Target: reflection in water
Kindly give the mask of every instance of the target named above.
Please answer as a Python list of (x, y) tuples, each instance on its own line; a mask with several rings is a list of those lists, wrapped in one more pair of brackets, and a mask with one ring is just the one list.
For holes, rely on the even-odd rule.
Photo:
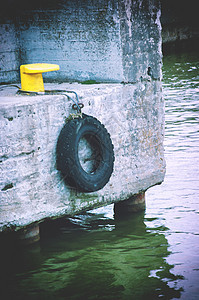
[[(39, 245), (26, 249), (21, 249), (15, 254), (14, 265), (9, 266), (11, 274), (7, 274), (10, 288), (6, 287), (7, 293), (11, 298), (28, 299), (158, 299), (167, 295), (165, 299), (171, 299), (180, 295), (180, 292), (168, 286), (168, 281), (179, 278), (170, 273), (171, 266), (167, 263), (165, 259), (169, 254), (167, 241), (164, 234), (156, 233), (153, 229), (147, 228), (144, 222), (144, 213), (136, 214), (133, 218), (122, 220), (123, 219), (116, 220), (107, 217), (100, 213), (94, 212), (71, 219), (70, 221), (63, 219), (53, 223), (53, 227), (58, 229), (47, 238), (43, 227), (43, 237)], [(163, 227), (158, 229), (163, 232), (167, 231), (167, 228)], [(50, 224), (47, 230), (50, 230)], [(150, 222), (150, 218), (146, 221)]]
[(175, 265), (171, 272), (174, 274), (180, 274), (185, 279), (170, 283), (170, 286), (182, 287), (184, 291), (181, 295), (181, 299), (198, 299), (199, 291), (198, 283), (199, 281), (199, 230), (198, 226), (199, 222), (199, 57), (198, 53), (194, 55), (190, 53), (186, 55), (170, 56), (164, 58), (164, 63), (163, 78), (164, 76), (163, 88), (166, 105), (165, 153), (167, 164), (167, 172), (165, 182), (161, 185), (148, 190), (147, 195), (147, 205), (146, 216), (153, 217), (158, 215), (158, 220), (154, 221), (152, 226), (165, 226), (169, 228), (165, 235), (168, 241), (170, 254), (167, 259), (167, 263)]
[(199, 150), (198, 128), (199, 106), (199, 61), (198, 56), (169, 56), (164, 59), (164, 82), (163, 84), (166, 107), (165, 153), (167, 164), (167, 172), (164, 184), (150, 189), (147, 193), (146, 213), (134, 214), (133, 218), (114, 219), (111, 205), (77, 217), (68, 219), (62, 219), (42, 227), (42, 237), (39, 244), (24, 249), (12, 244), (0, 249), (1, 280), (0, 299), (54, 299), (58, 300), (67, 299), (122, 299), (126, 300), (133, 299), (198, 299), (199, 259), (199, 231), (198, 227), (199, 215), (199, 203), (198, 199), (199, 181)]

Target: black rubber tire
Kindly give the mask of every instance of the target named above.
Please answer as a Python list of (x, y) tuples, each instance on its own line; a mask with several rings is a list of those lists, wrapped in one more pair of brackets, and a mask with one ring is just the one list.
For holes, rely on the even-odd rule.
[[(93, 192), (102, 189), (106, 184), (108, 182), (113, 171), (114, 157), (113, 145), (109, 134), (104, 126), (94, 117), (83, 114), (81, 118), (76, 118), (67, 122), (61, 131), (58, 139), (56, 152), (57, 156), (57, 169), (60, 170), (67, 184), (68, 184), (75, 189), (84, 192)], [(80, 162), (78, 151), (80, 140), (85, 137), (89, 138), (95, 146), (97, 150), (98, 154), (97, 154), (94, 168), (92, 172), (85, 171)]]

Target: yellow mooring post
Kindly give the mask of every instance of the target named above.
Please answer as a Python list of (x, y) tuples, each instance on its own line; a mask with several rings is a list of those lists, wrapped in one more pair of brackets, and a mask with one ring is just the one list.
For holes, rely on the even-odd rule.
[(44, 85), (43, 80), (42, 73), (46, 72), (59, 70), (59, 65), (55, 64), (39, 63), (35, 63), (37, 64), (31, 64), (21, 65), (20, 67), (21, 85), (21, 89), (22, 91), (35, 92), (44, 92)]

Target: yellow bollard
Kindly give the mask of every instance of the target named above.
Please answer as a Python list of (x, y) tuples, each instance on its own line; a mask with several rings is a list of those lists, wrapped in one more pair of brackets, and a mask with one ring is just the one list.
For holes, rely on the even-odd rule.
[(43, 80), (42, 73), (46, 72), (59, 70), (59, 65), (53, 64), (41, 63), (37, 63), (35, 64), (31, 64), (21, 65), (20, 67), (21, 85), (21, 89), (22, 91), (35, 92), (44, 92), (44, 85)]

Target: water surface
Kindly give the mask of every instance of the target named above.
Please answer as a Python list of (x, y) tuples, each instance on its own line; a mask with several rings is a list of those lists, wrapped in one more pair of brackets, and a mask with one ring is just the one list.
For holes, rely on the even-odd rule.
[(199, 289), (199, 164), (199, 56), (190, 53), (182, 55), (165, 57), (163, 73), (164, 79), (163, 84), (166, 107), (165, 151), (167, 165), (167, 172), (165, 181), (162, 185), (154, 187), (147, 191), (146, 211), (124, 219), (114, 219), (112, 205), (92, 211), (86, 214), (69, 219), (61, 219), (51, 226), (42, 228), (42, 237), (40, 243), (27, 248), (21, 248), (13, 244), (1, 254), (1, 299), (54, 299), (58, 300), (67, 299), (152, 299), (198, 299)]
[[(161, 186), (154, 187), (147, 192), (147, 208), (145, 217), (149, 216), (158, 218), (151, 225), (155, 227), (160, 225), (168, 228), (164, 235), (168, 242), (168, 250), (171, 254), (165, 259), (169, 264), (173, 265), (172, 274), (182, 276), (180, 280), (168, 282), (169, 286), (174, 286), (183, 290), (181, 294), (181, 299), (199, 299), (199, 289), (198, 285), (199, 281), (199, 55), (187, 53), (185, 54), (169, 56), (164, 58), (164, 68), (163, 73), (164, 79), (163, 86), (166, 108), (165, 150), (165, 154), (167, 163), (167, 171), (165, 181)], [(147, 227), (150, 224), (145, 222)]]

